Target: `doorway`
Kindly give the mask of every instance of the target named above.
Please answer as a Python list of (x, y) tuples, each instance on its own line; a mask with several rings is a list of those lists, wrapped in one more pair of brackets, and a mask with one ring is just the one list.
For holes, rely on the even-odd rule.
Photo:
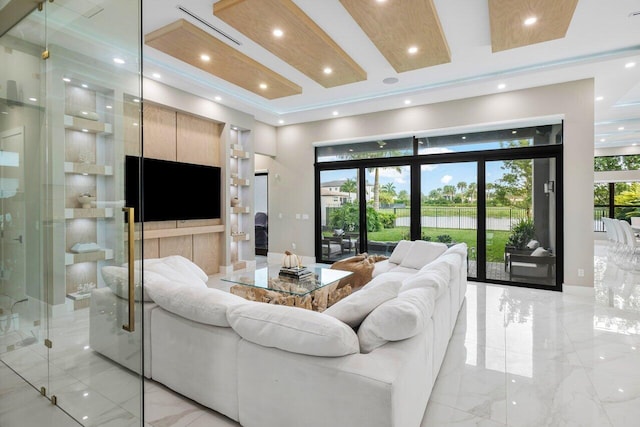
[(267, 256), (268, 252), (268, 172), (260, 172), (255, 174), (255, 190), (254, 194), (255, 218), (255, 255), (263, 256)]

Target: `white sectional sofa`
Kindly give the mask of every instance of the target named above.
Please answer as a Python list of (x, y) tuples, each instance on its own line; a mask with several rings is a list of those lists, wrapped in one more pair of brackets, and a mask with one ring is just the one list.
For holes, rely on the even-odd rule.
[[(202, 281), (162, 279), (154, 275), (159, 269), (150, 264), (151, 280), (145, 280), (146, 297), (154, 302), (145, 306), (145, 342), (149, 330), (147, 376), (190, 398), (235, 420), (245, 427), (328, 426), (419, 427), (466, 292), (466, 245), (462, 244), (448, 248), (444, 245), (418, 241), (400, 243), (388, 261), (376, 265), (375, 277), (369, 284), (321, 313), (290, 307), (251, 302), (223, 291), (207, 288)], [(104, 354), (118, 361), (118, 356)], [(118, 298), (115, 291), (110, 298)]]

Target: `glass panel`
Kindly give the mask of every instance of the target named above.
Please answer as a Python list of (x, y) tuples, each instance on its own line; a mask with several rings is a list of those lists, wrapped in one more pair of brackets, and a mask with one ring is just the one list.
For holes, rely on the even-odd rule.
[(410, 240), (410, 222), (411, 210), (410, 201), (411, 197), (410, 190), (410, 166), (392, 166), (388, 167), (367, 168), (366, 183), (367, 221), (367, 253), (390, 256), (398, 241), (405, 239)]
[(430, 164), (421, 166), (421, 236), (423, 240), (443, 242), (447, 244), (465, 242), (468, 247), (468, 277), (477, 277), (477, 163), (467, 163)]
[(499, 130), (441, 136), (418, 137), (418, 154), (423, 155), (458, 152), (479, 151), (501, 149), (511, 149), (519, 147), (523, 147), (558, 144), (562, 144), (562, 124)]
[(44, 387), (49, 388), (49, 374), (44, 341), (47, 337), (47, 289), (43, 284), (44, 271), (41, 253), (43, 248), (41, 237), (42, 230), (41, 191), (43, 180), (41, 165), (45, 155), (43, 142), (46, 138), (44, 109), (46, 89), (44, 79), (40, 79), (43, 62), (40, 58), (44, 39), (43, 13), (35, 11), (0, 39), (0, 81), (2, 85), (0, 92), (0, 359), (36, 388)]
[(621, 219), (629, 221), (631, 217), (636, 217), (640, 216), (640, 183), (636, 182), (618, 182), (614, 184), (614, 200), (615, 204), (614, 215), (615, 219)]
[(324, 261), (331, 261), (346, 258), (359, 252), (360, 214), (358, 183), (358, 169), (346, 169), (342, 170), (322, 171), (320, 175), (320, 206), (322, 227), (321, 232), (321, 256)]
[(327, 162), (351, 160), (359, 160), (366, 159), (395, 157), (413, 155), (413, 137), (404, 138), (389, 140), (378, 140), (374, 141), (340, 145), (321, 147), (317, 147), (317, 158), (318, 162)]
[[(46, 46), (50, 56), (44, 63), (47, 86), (48, 154), (47, 221), (53, 225), (48, 232), (46, 253), (51, 287), (49, 333), (53, 346), (49, 353), (52, 380), (48, 395), (56, 396), (58, 405), (82, 425), (106, 425), (111, 424), (142, 425), (142, 297), (129, 296), (129, 289), (141, 280), (141, 268), (136, 268), (131, 259), (140, 259), (141, 249), (133, 234), (129, 238), (127, 221), (135, 221), (124, 214), (125, 154), (140, 154), (140, 26), (139, 2), (109, 0), (100, 2), (46, 2), (47, 32)], [(136, 273), (132, 282), (129, 277), (129, 267)], [(140, 178), (128, 176), (127, 180)]]
[(555, 285), (556, 224), (555, 215), (556, 206), (555, 187), (555, 159), (523, 159), (486, 162), (486, 198), (487, 210), (486, 214), (487, 262), (486, 267), (488, 279), (537, 284)]
[(632, 170), (636, 170), (640, 169), (640, 155), (627, 155), (625, 156), (617, 156), (595, 157), (594, 160), (594, 171), (609, 171)]

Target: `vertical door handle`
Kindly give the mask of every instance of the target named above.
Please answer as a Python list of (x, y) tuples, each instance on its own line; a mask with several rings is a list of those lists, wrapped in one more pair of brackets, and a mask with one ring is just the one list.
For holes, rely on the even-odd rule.
[(123, 329), (129, 332), (134, 332), (135, 326), (135, 267), (134, 263), (135, 247), (135, 228), (134, 207), (123, 207), (121, 210), (127, 214), (128, 234), (128, 240), (127, 244), (128, 248), (128, 298), (129, 309), (128, 324), (123, 325)]

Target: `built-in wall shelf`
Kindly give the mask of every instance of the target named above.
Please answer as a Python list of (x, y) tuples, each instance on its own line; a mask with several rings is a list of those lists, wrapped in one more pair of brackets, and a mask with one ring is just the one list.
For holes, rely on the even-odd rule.
[(83, 163), (65, 162), (64, 167), (65, 173), (75, 174), (90, 175), (103, 175), (108, 176), (113, 175), (113, 167), (108, 165), (87, 164)]
[(235, 178), (231, 178), (231, 185), (238, 186), (249, 186), (250, 184), (250, 180), (248, 179)]
[(247, 234), (236, 234), (231, 236), (231, 240), (234, 242), (246, 241), (250, 240), (250, 236), (247, 232)]
[(250, 208), (247, 206), (235, 206), (233, 207), (232, 208), (232, 213), (235, 214), (243, 214), (248, 213), (250, 212)]
[(91, 262), (105, 260), (109, 260), (113, 259), (114, 255), (113, 250), (109, 249), (106, 249), (98, 251), (83, 253), (70, 253), (68, 251), (65, 255), (65, 265), (71, 265), (80, 263), (85, 262)]
[(68, 298), (75, 301), (87, 299), (91, 297), (91, 293), (89, 292), (75, 292), (73, 293), (67, 294), (67, 298)]
[(114, 214), (113, 208), (65, 208), (65, 219), (91, 218), (112, 218)]
[(236, 149), (232, 149), (231, 153), (231, 157), (241, 159), (249, 159), (250, 157), (250, 153), (246, 151)]
[(109, 123), (107, 123), (85, 119), (78, 117), (68, 115), (64, 115), (64, 128), (82, 132), (95, 133), (99, 133), (112, 134), (112, 125)]

